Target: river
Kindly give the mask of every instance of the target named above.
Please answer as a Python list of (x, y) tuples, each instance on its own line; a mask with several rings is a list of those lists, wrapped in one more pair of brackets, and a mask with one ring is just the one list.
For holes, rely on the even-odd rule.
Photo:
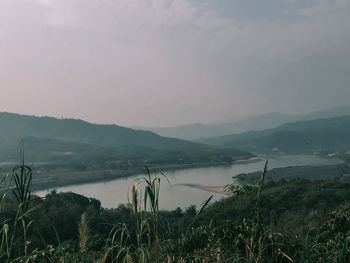
[[(256, 162), (246, 163), (241, 163), (232, 165), (185, 169), (166, 172), (166, 176), (170, 182), (169, 184), (165, 178), (161, 178), (160, 201), (159, 205), (161, 209), (174, 209), (178, 207), (185, 208), (193, 204), (198, 207), (207, 199), (214, 194), (213, 201), (223, 198), (224, 194), (213, 193), (199, 189), (193, 186), (223, 186), (233, 182), (232, 177), (242, 173), (248, 173), (262, 170), (265, 162), (266, 156), (258, 156), (262, 159)], [(70, 191), (100, 200), (103, 207), (108, 208), (112, 208), (124, 203), (128, 202), (127, 194), (128, 188), (136, 181), (134, 180), (146, 174), (142, 174), (124, 178), (120, 178), (110, 181), (84, 184), (55, 188), (58, 192), (66, 192)], [(269, 159), (268, 170), (281, 167), (311, 165), (329, 165), (341, 162), (335, 159), (327, 159), (311, 155), (287, 155), (285, 156), (271, 156), (267, 158)], [(34, 193), (40, 196), (44, 196), (53, 189), (42, 190)]]

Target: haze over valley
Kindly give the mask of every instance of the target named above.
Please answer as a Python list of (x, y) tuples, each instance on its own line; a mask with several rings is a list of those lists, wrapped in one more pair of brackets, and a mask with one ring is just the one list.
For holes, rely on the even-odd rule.
[[(338, 107), (305, 115), (296, 116), (279, 114), (266, 114), (222, 125), (201, 127), (198, 131), (198, 135), (211, 132), (219, 126), (228, 128), (222, 133), (226, 133), (237, 123), (246, 128), (260, 127), (259, 129), (220, 136), (201, 138), (194, 141), (161, 136), (150, 131), (133, 129), (115, 125), (92, 124), (85, 121), (74, 119), (60, 119), (49, 117), (40, 117), (21, 115), (9, 113), (0, 113), (0, 124), (2, 128), (0, 134), (0, 141), (2, 146), (0, 152), (0, 162), (4, 171), (19, 161), (19, 148), (24, 147), (25, 161), (32, 164), (37, 172), (33, 182), (34, 189), (44, 189), (72, 184), (111, 180), (117, 178), (143, 173), (145, 165), (155, 171), (167, 171), (176, 169), (193, 168), (206, 166), (233, 165), (238, 162), (258, 161), (261, 155), (272, 156), (267, 158), (272, 158), (277, 155), (314, 155), (323, 158), (335, 158), (346, 159), (350, 154), (350, 107)], [(287, 115), (290, 118), (280, 118)]]
[(0, 263), (194, 263), (306, 263), (350, 263), (350, 0), (345, 0), (19, 0), (0, 0)]
[(233, 120), (214, 124), (207, 124), (197, 123), (180, 126), (171, 127), (155, 128), (140, 127), (136, 126), (134, 128), (149, 130), (159, 134), (159, 135), (192, 140), (208, 137), (212, 137), (236, 133), (240, 133), (252, 130), (261, 130), (273, 128), (289, 122), (306, 121), (316, 119), (327, 118), (350, 115), (350, 106), (340, 106), (338, 107), (322, 110), (303, 115), (298, 115), (286, 114), (275, 112), (271, 113), (267, 113), (249, 117), (241, 118), (237, 120)]

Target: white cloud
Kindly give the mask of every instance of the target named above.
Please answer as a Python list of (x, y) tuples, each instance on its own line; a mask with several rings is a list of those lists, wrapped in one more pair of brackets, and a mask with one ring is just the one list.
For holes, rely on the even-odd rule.
[(311, 16), (328, 14), (335, 11), (348, 7), (348, 3), (349, 4), (347, 0), (318, 0), (317, 4), (311, 7), (307, 8), (303, 8), (299, 10), (298, 9), (298, 14), (305, 16)]
[[(3, 0), (0, 4), (0, 86), (6, 91), (0, 100), (0, 110), (24, 111), (29, 110), (20, 103), (14, 103), (16, 91), (29, 91), (30, 114), (44, 113), (60, 116), (62, 111), (66, 116), (81, 117), (95, 121), (140, 124), (172, 124), (196, 121), (211, 121), (206, 118), (229, 118), (242, 108), (248, 113), (259, 111), (279, 110), (281, 103), (270, 102), (265, 92), (273, 90), (288, 110), (295, 110), (289, 100), (283, 97), (283, 85), (270, 81), (278, 78), (283, 70), (291, 69), (316, 54), (334, 52), (349, 52), (350, 40), (350, 9), (347, 0), (319, 0), (311, 7), (299, 6), (300, 0), (293, 1), (293, 6), (261, 19), (250, 20), (222, 14), (208, 5), (196, 3), (189, 0)], [(113, 117), (110, 111), (121, 112), (127, 109), (126, 113)], [(142, 120), (136, 116), (141, 112), (147, 115)], [(315, 91), (316, 85), (311, 82), (309, 89)], [(313, 105), (311, 100), (309, 105), (304, 105), (305, 110)], [(332, 74), (332, 69), (325, 74)]]

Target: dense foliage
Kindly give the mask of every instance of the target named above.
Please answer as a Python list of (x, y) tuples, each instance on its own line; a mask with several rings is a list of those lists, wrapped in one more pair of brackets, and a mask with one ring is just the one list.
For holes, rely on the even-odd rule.
[(26, 160), (30, 162), (64, 162), (81, 161), (142, 160), (152, 160), (158, 163), (174, 163), (174, 160), (181, 159), (187, 163), (210, 158), (211, 157), (219, 157), (223, 155), (233, 156), (234, 161), (235, 160), (252, 156), (252, 154), (224, 147), (216, 147), (174, 138), (163, 137), (149, 131), (133, 129), (115, 125), (101, 125), (89, 123), (78, 119), (60, 119), (49, 117), (39, 117), (0, 112), (0, 124), (1, 128), (0, 133), (0, 162), (6, 161), (16, 161), (18, 157), (17, 148), (18, 142), (18, 138), (23, 138), (26, 148)]
[(130, 191), (130, 205), (121, 205), (115, 209), (104, 209), (98, 200), (73, 193), (57, 193), (53, 191), (44, 198), (30, 195), (31, 168), (23, 165), (14, 168), (9, 176), (15, 188), (2, 190), (0, 228), (0, 262), (235, 262), (350, 262), (350, 255), (348, 247), (350, 232), (350, 183), (345, 180), (314, 180), (296, 179), (288, 181), (270, 182), (263, 184), (263, 179), (255, 185), (230, 186), (232, 196), (211, 204), (209, 199), (199, 210), (192, 206), (184, 210), (162, 211), (158, 210), (159, 192), (159, 181), (167, 178), (154, 176), (148, 172), (146, 176), (137, 181)]
[(264, 152), (270, 152), (277, 151), (291, 153), (300, 153), (305, 152), (309, 153), (316, 152), (327, 154), (337, 152), (343, 153), (350, 149), (350, 116), (343, 116), (332, 118), (293, 122), (282, 125), (276, 128), (259, 131), (249, 131), (244, 133), (221, 136), (198, 140), (200, 142), (215, 145), (224, 145), (247, 151)]

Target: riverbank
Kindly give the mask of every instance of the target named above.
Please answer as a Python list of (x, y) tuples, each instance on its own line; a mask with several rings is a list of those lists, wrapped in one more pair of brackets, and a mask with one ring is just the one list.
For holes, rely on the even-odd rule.
[[(282, 180), (289, 180), (299, 178), (311, 180), (326, 179), (348, 179), (350, 172), (350, 164), (346, 162), (341, 163), (333, 165), (311, 166), (313, 165), (295, 166), (291, 166), (273, 169), (268, 171), (265, 177), (266, 182), (272, 181), (276, 182)], [(260, 171), (256, 172), (248, 173), (244, 173), (231, 177), (241, 182), (250, 183), (256, 183), (260, 180), (261, 172)]]
[(207, 186), (196, 184), (188, 183), (184, 183), (186, 184), (180, 184), (180, 185), (197, 189), (213, 193), (217, 193), (227, 195), (229, 195), (230, 194), (226, 191), (225, 186)]
[(228, 195), (230, 194), (226, 191), (225, 186), (197, 186), (199, 187), (195, 187), (195, 188), (206, 191), (214, 193), (218, 193)]

